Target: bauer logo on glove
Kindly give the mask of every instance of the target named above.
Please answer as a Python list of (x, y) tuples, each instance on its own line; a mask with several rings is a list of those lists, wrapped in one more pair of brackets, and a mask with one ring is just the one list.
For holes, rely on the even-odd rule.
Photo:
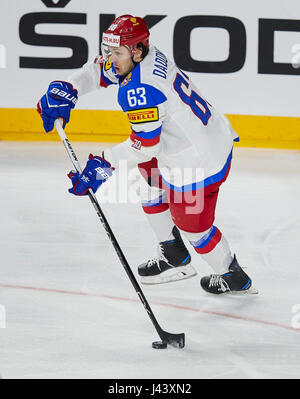
[(71, 171), (68, 175), (72, 182), (73, 187), (68, 190), (71, 193), (78, 196), (82, 196), (87, 195), (89, 189), (93, 189), (92, 190), (94, 194), (102, 184), (104, 182), (111, 176), (114, 169), (110, 166), (112, 165), (104, 159), (98, 156), (94, 156), (90, 153), (89, 159), (85, 168), (81, 174), (77, 173), (79, 172)]
[(72, 96), (67, 92), (59, 89), (55, 87), (50, 90), (50, 93), (56, 95), (56, 96), (64, 98), (69, 101), (73, 103), (75, 107), (77, 100), (77, 94), (75, 97), (74, 95)]
[(54, 127), (54, 123), (56, 119), (61, 118), (63, 121), (63, 128), (69, 122), (71, 109), (75, 107), (77, 100), (78, 96), (78, 92), (73, 87), (71, 83), (60, 81), (54, 81), (50, 83), (50, 84), (46, 93), (40, 100), (37, 105), (37, 110), (41, 117), (43, 121), (43, 125), (46, 132), (52, 131)]

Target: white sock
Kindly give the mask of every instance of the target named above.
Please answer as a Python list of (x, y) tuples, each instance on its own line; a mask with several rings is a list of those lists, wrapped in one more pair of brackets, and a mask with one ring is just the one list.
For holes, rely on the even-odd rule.
[[(204, 260), (211, 266), (215, 273), (220, 274), (226, 273), (233, 259), (230, 249), (229, 245), (226, 239), (222, 234), (220, 241), (217, 244), (210, 252), (206, 253), (199, 254), (202, 258)], [(212, 227), (206, 231), (199, 233), (191, 233), (183, 231), (182, 232), (187, 238), (194, 247), (197, 242), (203, 241), (208, 238), (212, 230)]]
[(224, 236), (222, 234), (222, 237), (220, 241), (216, 246), (211, 252), (205, 254), (201, 254), (202, 259), (203, 259), (211, 266), (215, 273), (220, 274), (222, 274), (228, 272), (228, 269), (233, 259), (228, 243)]
[(175, 238), (172, 233), (172, 232), (174, 225), (169, 209), (165, 211), (160, 213), (154, 214), (145, 214), (158, 240), (158, 242), (161, 242), (169, 240)]

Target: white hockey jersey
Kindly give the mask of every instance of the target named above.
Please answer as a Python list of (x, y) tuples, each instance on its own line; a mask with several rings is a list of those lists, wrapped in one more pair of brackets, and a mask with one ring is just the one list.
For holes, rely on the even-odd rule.
[(116, 73), (114, 67), (110, 62), (103, 63), (101, 57), (96, 58), (94, 63), (85, 65), (81, 70), (72, 74), (68, 80), (78, 90), (79, 96), (101, 87), (106, 87), (112, 84), (119, 84), (118, 101), (122, 109), (128, 116), (132, 131), (128, 140), (105, 151), (105, 157), (116, 167), (120, 159), (134, 160), (137, 164), (156, 157), (163, 181), (168, 186), (176, 191), (188, 191), (192, 189), (199, 188), (221, 180), (227, 170), (232, 154), (233, 140), (238, 140), (238, 136), (233, 130), (227, 118), (208, 103), (198, 89), (193, 84), (187, 75), (183, 72), (160, 51), (151, 44), (148, 55), (122, 80)]

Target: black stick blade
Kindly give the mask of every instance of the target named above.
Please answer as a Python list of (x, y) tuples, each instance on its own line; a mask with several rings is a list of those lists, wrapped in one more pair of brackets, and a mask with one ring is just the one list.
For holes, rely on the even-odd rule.
[(163, 331), (162, 332), (160, 335), (160, 339), (161, 337), (162, 341), (177, 348), (184, 348), (185, 344), (185, 334), (183, 333), (178, 334), (174, 334)]

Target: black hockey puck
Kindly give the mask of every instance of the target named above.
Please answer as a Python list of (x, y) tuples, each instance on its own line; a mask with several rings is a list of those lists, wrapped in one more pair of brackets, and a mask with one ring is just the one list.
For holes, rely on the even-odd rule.
[(156, 341), (152, 343), (152, 348), (157, 349), (163, 349), (167, 348), (167, 343), (162, 341)]

